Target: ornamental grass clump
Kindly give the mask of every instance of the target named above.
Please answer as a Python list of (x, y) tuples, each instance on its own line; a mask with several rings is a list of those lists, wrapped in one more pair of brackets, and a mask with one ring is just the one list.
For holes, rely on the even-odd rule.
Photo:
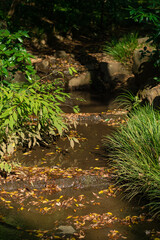
[(138, 47), (138, 34), (136, 33), (129, 33), (131, 34), (124, 35), (122, 39), (118, 40), (113, 40), (110, 42), (106, 42), (104, 49), (104, 51), (108, 53), (110, 55), (116, 60), (118, 61), (126, 64), (130, 62), (132, 58), (134, 50)]
[(136, 108), (129, 116), (127, 123), (123, 125), (115, 132), (110, 136), (105, 138), (105, 145), (110, 148), (110, 156), (112, 159), (112, 163), (116, 170), (115, 175), (117, 178), (117, 182), (121, 188), (123, 188), (126, 197), (130, 200), (136, 196), (139, 195), (143, 196), (149, 200), (150, 211), (155, 215), (160, 215), (160, 113), (156, 111), (150, 106), (146, 105), (147, 106)]

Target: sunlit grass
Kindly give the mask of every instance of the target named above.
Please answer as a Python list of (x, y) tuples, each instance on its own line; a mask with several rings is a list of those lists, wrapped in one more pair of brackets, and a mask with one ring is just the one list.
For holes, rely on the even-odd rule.
[(104, 48), (104, 52), (105, 51), (114, 58), (114, 59), (123, 63), (127, 63), (130, 62), (133, 54), (133, 52), (138, 46), (138, 34), (136, 33), (130, 33), (128, 34), (123, 36), (123, 38), (121, 39), (112, 40), (111, 42), (106, 42), (106, 44)]
[(112, 159), (112, 163), (116, 170), (117, 182), (121, 188), (123, 188), (127, 198), (130, 200), (139, 194), (148, 198), (150, 207), (150, 211), (156, 215), (160, 215), (160, 113), (156, 111), (150, 106), (146, 105), (146, 106), (135, 109), (130, 115), (127, 123), (123, 125), (115, 132), (110, 137), (106, 136), (105, 143), (106, 147), (110, 147), (110, 156)]

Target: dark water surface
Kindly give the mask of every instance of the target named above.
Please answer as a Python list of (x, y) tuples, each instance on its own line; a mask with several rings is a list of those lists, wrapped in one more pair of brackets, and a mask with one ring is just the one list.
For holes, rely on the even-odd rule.
[[(17, 211), (16, 203), (13, 209), (5, 209), (3, 205), (0, 206), (0, 214), (5, 217), (5, 223), (0, 224), (0, 239), (14, 240), (27, 239), (55, 239), (49, 235), (44, 237), (35, 237), (35, 233), (31, 234), (25, 230), (48, 230), (52, 233), (60, 226), (72, 226), (75, 230), (75, 225), (67, 220), (67, 216), (83, 216), (95, 213), (99, 214), (108, 213), (118, 218), (123, 219), (127, 216), (137, 216), (142, 215), (143, 211), (136, 201), (130, 203), (122, 199), (123, 193), (118, 193), (116, 197), (112, 194), (106, 197), (104, 194), (98, 194), (98, 192), (109, 188), (113, 183), (111, 178), (103, 179), (100, 182), (96, 176), (80, 178), (80, 186), (75, 189), (72, 185), (73, 179), (60, 179), (58, 183), (62, 190), (61, 192), (48, 195), (48, 193), (42, 193), (41, 198), (50, 200), (60, 198), (63, 194), (64, 200), (73, 197), (76, 199), (81, 195), (85, 195), (85, 207), (76, 207), (76, 202), (71, 206), (65, 209), (60, 207), (56, 209), (51, 213), (41, 213), (36, 210), (36, 206), (30, 206), (30, 212), (27, 208), (22, 211)], [(61, 168), (76, 167), (82, 169), (90, 169), (90, 167), (103, 167), (108, 168), (107, 154), (104, 150), (102, 144), (102, 140), (104, 136), (111, 134), (114, 128), (108, 126), (104, 123), (91, 124), (89, 122), (86, 124), (80, 125), (71, 133), (77, 136), (77, 131), (80, 143), (81, 144), (76, 144), (74, 149), (72, 149), (67, 139), (59, 140), (57, 144), (47, 148), (37, 147), (26, 154), (21, 150), (16, 153), (14, 158), (24, 166), (39, 166), (37, 167), (48, 166), (51, 168)], [(133, 224), (133, 223), (126, 225), (119, 223), (111, 223), (99, 229), (84, 229), (85, 235), (84, 239), (91, 240), (125, 239), (122, 237), (109, 237), (109, 231), (116, 230), (120, 234), (130, 240), (141, 240), (156, 239), (152, 233), (160, 230), (159, 223), (155, 221), (149, 222), (146, 221), (142, 222), (141, 221), (137, 224)], [(93, 104), (89, 100), (89, 105), (82, 108), (84, 113), (87, 108), (87, 112), (99, 112), (107, 110), (107, 106), (103, 105), (97, 106), (96, 111), (94, 111)], [(69, 235), (62, 237), (63, 233), (58, 239), (76, 239)], [(22, 229), (16, 230), (17, 225)]]

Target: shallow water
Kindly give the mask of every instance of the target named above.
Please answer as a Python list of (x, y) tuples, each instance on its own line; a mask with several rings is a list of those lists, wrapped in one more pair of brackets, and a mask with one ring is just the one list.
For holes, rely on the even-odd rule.
[[(57, 184), (63, 189), (58, 193), (38, 192), (38, 198), (35, 198), (35, 202), (39, 201), (38, 205), (31, 204), (30, 199), (27, 199), (21, 211), (16, 201), (13, 205), (14, 209), (6, 209), (1, 203), (0, 213), (5, 219), (5, 223), (0, 224), (0, 239), (5, 239), (10, 240), (14, 239), (18, 240), (23, 239), (55, 239), (51, 236), (56, 233), (62, 239), (72, 239), (71, 235), (60, 235), (55, 230), (60, 226), (72, 226), (78, 233), (81, 229), (76, 229), (74, 217), (79, 216), (88, 216), (95, 213), (98, 214), (108, 213), (109, 217), (115, 217), (118, 219), (126, 219), (127, 216), (143, 216), (143, 210), (137, 201), (130, 203), (122, 199), (123, 193), (118, 191), (116, 195), (112, 189), (113, 182), (110, 170), (107, 170), (109, 177), (103, 178), (99, 180), (96, 176), (86, 177), (86, 176), (79, 178), (80, 185), (72, 187), (72, 182), (77, 181), (76, 178), (63, 179), (62, 177), (57, 180)], [(48, 148), (37, 147), (26, 153), (20, 150), (14, 154), (14, 159), (19, 161), (23, 166), (39, 166), (37, 167), (48, 166), (51, 168), (61, 168), (76, 167), (83, 170), (97, 167), (98, 168), (104, 167), (109, 169), (107, 156), (107, 152), (103, 149), (102, 142), (103, 137), (113, 132), (114, 128), (108, 126), (104, 123), (94, 124), (78, 125), (77, 129), (72, 129), (72, 134), (79, 138), (80, 144), (76, 144), (74, 149), (72, 149), (67, 139), (62, 139)], [(134, 224), (125, 224), (114, 221), (104, 225), (103, 227), (95, 229), (90, 228), (82, 229), (85, 234), (84, 240), (117, 239), (122, 239), (125, 237), (130, 240), (143, 240), (154, 239), (154, 231), (160, 231), (159, 222), (153, 221), (152, 222), (144, 220)], [(51, 204), (54, 199), (63, 199), (65, 201), (70, 198), (71, 204), (66, 207), (58, 204), (52, 210)], [(40, 236), (41, 232), (28, 232), (25, 230), (36, 230), (50, 231)], [(86, 108), (90, 112), (95, 112), (89, 102), (88, 108), (84, 107), (83, 112)], [(97, 107), (98, 112), (108, 110), (104, 104), (101, 108)], [(51, 207), (50, 211), (40, 211), (45, 207)], [(115, 235), (109, 237), (109, 232), (116, 230)], [(101, 192), (109, 188), (109, 194)], [(39, 198), (46, 201), (40, 202)], [(22, 229), (17, 230), (17, 227)], [(84, 199), (76, 201), (82, 198)]]

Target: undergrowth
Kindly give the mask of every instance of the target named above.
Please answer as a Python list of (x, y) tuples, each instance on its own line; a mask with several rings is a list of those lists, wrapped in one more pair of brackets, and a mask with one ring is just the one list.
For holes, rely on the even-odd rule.
[(137, 95), (135, 95), (131, 92), (127, 90), (126, 90), (117, 97), (116, 96), (115, 102), (116, 102), (118, 107), (121, 108), (123, 108), (129, 111), (131, 111), (135, 109), (140, 106), (140, 105), (142, 101)]
[[(15, 33), (11, 33), (7, 30), (0, 30), (0, 170), (10, 173), (13, 164), (6, 162), (6, 156), (12, 154), (18, 145), (21, 145), (30, 148), (41, 143), (46, 144), (50, 141), (61, 135), (68, 130), (68, 126), (63, 117), (62, 114), (61, 104), (65, 104), (66, 98), (70, 98), (69, 94), (65, 93), (62, 87), (61, 79), (56, 79), (52, 82), (43, 84), (37, 75), (30, 58), (34, 56), (30, 55), (23, 45), (23, 38), (28, 36), (27, 32), (19, 31)], [(25, 81), (15, 83), (14, 79), (16, 73), (22, 73), (25, 78)], [(78, 142), (78, 139), (73, 138), (69, 138), (70, 143), (72, 148), (74, 146), (74, 142)], [(70, 68), (70, 73), (75, 72), (75, 68)], [(76, 107), (74, 111), (78, 111)]]
[(107, 136), (104, 141), (105, 145), (110, 148), (110, 155), (114, 168), (116, 169), (115, 174), (117, 178), (117, 184), (124, 190), (126, 198), (130, 200), (139, 194), (143, 196), (149, 200), (150, 212), (154, 215), (152, 216), (160, 215), (160, 113), (152, 108), (152, 106), (147, 105), (143, 107), (137, 107), (129, 116), (127, 123), (123, 125), (115, 132), (111, 136)]
[(106, 42), (106, 43), (104, 47), (104, 51), (108, 53), (110, 55), (116, 60), (125, 64), (130, 63), (131, 61), (132, 56), (134, 51), (138, 46), (138, 33), (130, 33), (128, 34), (123, 36), (123, 38), (116, 40), (118, 39), (115, 39), (110, 42)]

